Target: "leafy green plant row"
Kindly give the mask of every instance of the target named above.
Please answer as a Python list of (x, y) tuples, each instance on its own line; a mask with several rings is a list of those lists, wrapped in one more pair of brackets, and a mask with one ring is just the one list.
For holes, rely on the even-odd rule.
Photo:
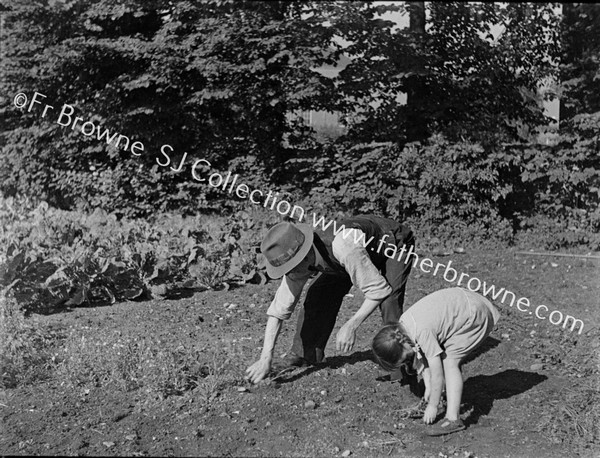
[(27, 311), (47, 311), (58, 307), (109, 304), (117, 301), (166, 296), (175, 289), (188, 288), (200, 289), (225, 288), (232, 284), (251, 282), (266, 283), (266, 277), (257, 264), (256, 247), (260, 242), (268, 217), (254, 218), (246, 212), (239, 212), (229, 218), (184, 217), (164, 214), (145, 220), (118, 220), (116, 216), (99, 209), (90, 214), (58, 210), (49, 207), (45, 202), (35, 206), (29, 200), (0, 199), (0, 219), (3, 229), (0, 240), (7, 252), (0, 254), (0, 287), (10, 287), (19, 303)]

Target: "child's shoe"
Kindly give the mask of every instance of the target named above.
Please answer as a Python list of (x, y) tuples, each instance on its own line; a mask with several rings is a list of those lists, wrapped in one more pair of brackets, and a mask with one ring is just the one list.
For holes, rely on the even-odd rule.
[(466, 427), (460, 418), (453, 421), (446, 418), (437, 423), (427, 428), (426, 434), (430, 436), (440, 436), (449, 434), (460, 431), (465, 429)]

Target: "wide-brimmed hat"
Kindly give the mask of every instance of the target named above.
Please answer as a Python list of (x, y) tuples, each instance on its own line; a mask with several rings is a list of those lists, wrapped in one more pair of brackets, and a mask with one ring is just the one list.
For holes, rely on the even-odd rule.
[(294, 224), (287, 222), (281, 222), (272, 227), (266, 235), (261, 245), (261, 252), (265, 257), (267, 274), (272, 278), (276, 279), (285, 275), (300, 263), (308, 253), (312, 245), (314, 237), (314, 233), (310, 225), (306, 224)]

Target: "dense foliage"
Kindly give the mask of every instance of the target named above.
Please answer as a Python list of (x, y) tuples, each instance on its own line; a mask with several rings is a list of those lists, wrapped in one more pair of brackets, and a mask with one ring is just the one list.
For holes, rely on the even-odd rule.
[(359, 144), (349, 149), (332, 147), (327, 154), (314, 161), (297, 159), (294, 163), (310, 199), (319, 201), (320, 211), (352, 213), (376, 213), (410, 221), (422, 233), (428, 233), (442, 238), (489, 237), (512, 243), (515, 231), (522, 230), (534, 235), (536, 245), (551, 248), (585, 245), (595, 250), (600, 249), (600, 149), (598, 115), (581, 118), (571, 134), (563, 136), (561, 142), (553, 146), (507, 143), (494, 148), (467, 141), (453, 142), (442, 136), (434, 136), (424, 143), (410, 143), (401, 148), (391, 143)]
[(352, 23), (364, 20), (369, 34), (384, 26), (367, 22), (377, 8), (365, 8), (363, 3), (320, 6), (312, 3), (215, 1), (194, 3), (157, 0), (151, 2), (106, 0), (95, 2), (81, 0), (69, 2), (11, 2), (4, 18), (2, 62), (7, 94), (42, 92), (53, 107), (68, 103), (77, 107), (76, 116), (143, 142), (146, 151), (141, 157), (83, 136), (77, 130), (41, 119), (40, 112), (8, 109), (9, 98), (4, 99), (5, 147), (2, 154), (7, 166), (1, 178), (4, 192), (38, 196), (60, 207), (115, 207), (126, 214), (148, 213), (154, 209), (190, 212), (219, 208), (219, 196), (185, 176), (156, 166), (155, 157), (165, 144), (174, 169), (186, 155), (208, 160), (216, 170), (232, 167), (240, 157), (255, 158), (261, 164), (258, 180), (281, 181), (282, 163), (299, 149), (311, 148), (311, 142), (304, 141), (309, 128), (296, 121), (288, 121), (288, 114), (300, 110), (335, 107), (339, 98), (332, 80), (312, 70), (326, 64), (335, 63), (335, 49), (329, 46), (338, 28), (322, 25), (329, 15), (341, 16), (341, 27), (354, 34), (346, 16), (356, 16)]
[[(394, 142), (422, 140), (435, 133), (443, 133), (451, 139), (502, 140), (518, 138), (518, 125), (525, 124), (534, 127), (546, 124), (537, 94), (538, 84), (545, 79), (555, 77), (558, 54), (558, 26), (560, 19), (553, 4), (497, 3), (433, 2), (428, 4), (429, 17), (422, 27), (394, 34), (384, 45), (378, 42), (379, 55), (376, 63), (359, 60), (349, 66), (352, 77), (343, 77), (356, 84), (342, 85), (349, 97), (363, 96), (356, 88), (365, 86), (370, 104), (355, 130), (361, 141), (369, 139)], [(366, 47), (361, 39), (345, 50), (352, 55), (364, 52)], [(407, 93), (407, 104), (399, 104), (396, 98), (399, 92)]]
[(560, 71), (561, 87), (561, 117), (568, 119), (583, 113), (597, 113), (600, 109), (600, 53), (600, 5), (592, 3), (583, 3), (577, 4), (565, 3), (563, 7), (562, 36), (562, 47)]
[[(91, 211), (96, 208), (128, 218), (168, 211), (186, 214), (234, 212), (247, 208), (247, 202), (191, 178), (191, 163), (204, 158), (214, 171), (239, 173), (247, 185), (286, 192), (295, 201), (336, 214), (371, 211), (412, 220), (423, 230), (474, 227), (509, 239), (517, 229), (558, 228), (557, 244), (594, 244), (592, 234), (598, 230), (598, 105), (599, 5), (505, 4), (449, 2), (427, 4), (427, 16), (422, 2), (387, 4), (368, 2), (261, 2), (218, 0), (195, 2), (163, 0), (71, 0), (62, 2), (17, 0), (3, 3), (0, 70), (4, 74), (0, 114), (0, 191), (7, 196), (23, 195), (43, 200), (60, 209)], [(298, 114), (312, 110), (338, 112), (346, 124), (346, 135), (324, 144)], [(553, 140), (555, 147), (537, 144), (538, 133), (548, 126), (538, 85), (550, 82), (562, 105), (560, 130)], [(13, 97), (21, 91), (31, 98), (36, 90), (47, 97), (31, 109), (13, 107)], [(81, 120), (78, 127), (56, 123), (59, 112), (65, 102)], [(385, 15), (391, 11), (410, 15), (410, 28), (399, 28)], [(106, 139), (113, 134), (127, 135), (130, 145), (116, 147)], [(81, 124), (87, 120), (97, 129), (92, 136), (82, 132)], [(134, 152), (131, 143), (143, 144), (143, 152)], [(44, 116), (45, 103), (55, 107)]]

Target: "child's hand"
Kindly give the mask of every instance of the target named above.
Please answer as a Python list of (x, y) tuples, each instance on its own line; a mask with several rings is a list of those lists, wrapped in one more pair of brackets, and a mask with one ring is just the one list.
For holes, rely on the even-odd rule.
[(427, 424), (432, 424), (435, 420), (437, 416), (437, 412), (438, 412), (437, 406), (434, 406), (430, 403), (429, 403), (424, 413), (423, 417), (423, 421)]

